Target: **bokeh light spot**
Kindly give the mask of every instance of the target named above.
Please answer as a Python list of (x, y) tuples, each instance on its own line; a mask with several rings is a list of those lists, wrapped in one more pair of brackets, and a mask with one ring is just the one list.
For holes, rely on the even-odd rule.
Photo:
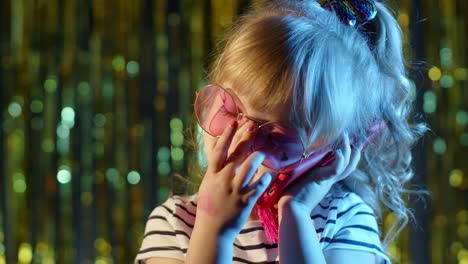
[(433, 66), (435, 67), (433, 67), (428, 71), (428, 75), (431, 80), (433, 81), (437, 81), (441, 78), (442, 74), (441, 70), (437, 67)]
[(157, 157), (159, 161), (168, 161), (170, 158), (170, 152), (169, 148), (165, 147), (160, 147), (157, 154)]
[(50, 76), (44, 83), (44, 87), (47, 93), (51, 93), (55, 92), (57, 88), (57, 84), (56, 77), (54, 76)]
[(139, 183), (141, 178), (139, 173), (136, 171), (130, 171), (127, 176), (127, 180), (129, 184), (135, 185)]
[(390, 213), (385, 217), (384, 224), (384, 225), (388, 228), (392, 226), (396, 218), (394, 213)]
[(407, 13), (401, 12), (398, 16), (397, 20), (401, 27), (408, 27), (409, 23), (409, 17)]
[(442, 48), (440, 51), (440, 56), (441, 66), (444, 68), (450, 67), (452, 64), (452, 50), (449, 48)]
[(13, 102), (9, 104), (8, 108), (8, 112), (11, 116), (15, 118), (21, 115), (22, 111), (21, 105), (20, 104), (16, 102)]
[(468, 146), (468, 133), (463, 133), (460, 137), (460, 144), (464, 146)]
[(446, 143), (444, 139), (439, 137), (435, 139), (433, 145), (433, 149), (436, 154), (441, 155), (445, 153), (447, 147)]
[(78, 84), (78, 91), (81, 96), (85, 97), (89, 95), (91, 90), (91, 88), (88, 82), (84, 81)]
[(57, 178), (58, 182), (62, 184), (66, 184), (70, 182), (72, 177), (71, 172), (70, 173), (69, 169), (60, 169), (57, 174)]
[(398, 259), (400, 259), (400, 251), (401, 251), (396, 244), (392, 243), (388, 246), (388, 252), (393, 256)]
[[(97, 240), (96, 238), (94, 245), (95, 247), (98, 251), (100, 253), (103, 255), (107, 255), (110, 253), (111, 247), (109, 243), (104, 239), (100, 238), (98, 238)], [(108, 262), (103, 262), (106, 263)]]
[(162, 96), (157, 96), (154, 100), (153, 104), (154, 104), (155, 109), (159, 111), (163, 111), (166, 107), (166, 99)]
[(464, 125), (468, 124), (468, 113), (462, 110), (459, 110), (456, 115), (456, 120), (458, 124), (463, 126)]
[(18, 253), (18, 259), (20, 263), (30, 263), (32, 260), (32, 249), (30, 244), (26, 243), (22, 243), (19, 248)]
[(440, 80), (440, 83), (443, 88), (449, 88), (453, 86), (454, 84), (454, 78), (450, 75), (443, 75)]
[(462, 263), (462, 259), (464, 261), (468, 261), (468, 250), (464, 248), (463, 248), (458, 252), (457, 257), (460, 262), (458, 263)]
[(118, 180), (119, 175), (119, 171), (117, 169), (113, 168), (109, 168), (106, 172), (106, 178), (109, 182), (116, 183)]
[(169, 162), (165, 161), (163, 161), (158, 164), (158, 169), (157, 167), (158, 172), (160, 175), (164, 175), (165, 176), (169, 174), (171, 169), (170, 166)]
[(468, 80), (468, 68), (456, 68), (454, 71), (454, 77), (458, 80)]
[(24, 193), (26, 191), (27, 187), (26, 183), (24, 179), (15, 179), (13, 183), (13, 188), (16, 193)]
[(174, 161), (179, 161), (183, 160), (184, 156), (184, 150), (183, 152), (182, 148), (178, 147), (174, 147), (171, 151), (171, 156)]
[(58, 137), (62, 139), (65, 139), (69, 137), (70, 132), (68, 128), (62, 125), (59, 125), (57, 128), (56, 132)]
[(61, 116), (62, 120), (66, 121), (67, 122), (74, 122), (75, 116), (75, 112), (73, 108), (69, 107), (64, 107), (61, 112)]
[(105, 125), (106, 121), (106, 116), (100, 113), (99, 113), (94, 116), (93, 121), (95, 125), (95, 126), (99, 127), (103, 127)]
[(121, 55), (117, 55), (113, 58), (112, 65), (115, 71), (121, 71), (125, 69), (125, 58)]
[(429, 114), (434, 113), (437, 107), (436, 98), (436, 96), (434, 92), (430, 91), (426, 91), (423, 96), (423, 108), (424, 112)]
[(39, 100), (33, 100), (30, 105), (30, 108), (31, 112), (36, 113), (41, 113), (43, 110), (43, 103)]
[(139, 66), (138, 62), (132, 60), (128, 62), (126, 68), (128, 73), (130, 77), (134, 77), (134, 76), (138, 75), (139, 71)]
[(182, 131), (183, 127), (183, 123), (181, 119), (177, 118), (172, 118), (170, 122), (170, 126), (171, 130), (176, 131)]
[(455, 169), (450, 172), (449, 181), (450, 185), (453, 187), (459, 187), (462, 185), (463, 181), (463, 173), (462, 171), (458, 169)]
[(158, 189), (158, 200), (159, 202), (163, 202), (168, 199), (169, 194), (169, 190), (166, 186), (162, 186), (162, 187)]
[(107, 80), (105, 80), (102, 89), (103, 97), (107, 98), (108, 99), (112, 98), (112, 97), (114, 94), (114, 87), (112, 82)]
[(68, 153), (70, 148), (70, 145), (69, 138), (58, 138), (57, 143), (57, 152), (62, 155), (64, 155)]
[(181, 146), (183, 144), (184, 140), (183, 134), (180, 132), (172, 132), (170, 136), (170, 140), (172, 145), (177, 146)]

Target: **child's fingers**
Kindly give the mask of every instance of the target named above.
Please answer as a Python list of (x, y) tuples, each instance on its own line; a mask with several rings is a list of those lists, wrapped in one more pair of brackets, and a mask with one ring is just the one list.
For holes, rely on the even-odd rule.
[(272, 178), (271, 174), (267, 173), (265, 173), (258, 179), (254, 182), (247, 186), (242, 190), (243, 195), (244, 193), (243, 199), (245, 204), (254, 204), (258, 199), (266, 190), (270, 184), (272, 180)]
[(358, 148), (352, 148), (351, 153), (350, 159), (348, 165), (340, 176), (338, 180), (338, 181), (343, 179), (345, 178), (353, 172), (357, 167), (361, 158), (361, 154), (362, 146)]
[(363, 144), (359, 143), (357, 147), (351, 147), (349, 136), (347, 132), (345, 132), (343, 138), (343, 145), (342, 149), (343, 149), (344, 164), (343, 171), (337, 175), (339, 175), (339, 177), (335, 180), (337, 181), (341, 180), (345, 178), (355, 170), (360, 160), (361, 154), (361, 152)]
[(221, 137), (217, 139), (212, 149), (213, 153), (212, 158), (209, 162), (209, 167), (211, 170), (218, 171), (222, 168), (226, 160), (227, 153), (232, 141), (234, 135), (237, 129), (238, 124), (235, 120), (225, 128)]
[[(236, 167), (240, 165), (246, 158), (252, 150), (251, 145), (252, 147), (252, 143), (251, 140), (244, 140), (246, 141), (239, 142), (235, 145), (235, 149), (233, 153), (228, 152), (228, 156), (226, 162), (226, 166), (228, 169), (232, 169), (232, 167)], [(234, 142), (233, 144), (230, 145), (234, 145)]]
[(349, 163), (352, 151), (351, 145), (350, 144), (350, 140), (347, 132), (345, 132), (342, 137), (342, 140), (340, 146), (335, 152), (335, 159), (330, 166), (329, 166), (331, 170), (330, 169), (331, 174), (329, 176), (331, 177), (339, 175), (341, 175), (343, 172), (347, 167)]
[[(256, 126), (251, 122), (250, 121), (239, 127), (238, 131), (239, 132), (235, 134), (233, 138), (233, 142), (243, 142), (248, 140), (255, 130)], [(236, 144), (233, 144), (230, 148), (228, 152), (228, 154), (233, 153), (237, 150), (237, 148)]]
[(233, 187), (235, 190), (239, 190), (243, 188), (243, 186), (247, 185), (251, 180), (258, 168), (261, 164), (265, 158), (265, 154), (264, 154), (260, 152), (256, 152), (252, 154), (242, 163), (232, 181), (233, 183)]
[(237, 166), (245, 160), (247, 155), (249, 155), (252, 150), (253, 138), (255, 134), (254, 132), (256, 128), (254, 124), (248, 124), (238, 129), (238, 130), (232, 141), (232, 143), (228, 151), (228, 155), (226, 163), (230, 165)]
[(343, 153), (342, 149), (337, 149), (335, 152), (335, 159), (330, 166), (327, 167), (330, 169), (330, 176), (332, 177), (340, 174), (343, 170), (346, 164), (345, 157)]

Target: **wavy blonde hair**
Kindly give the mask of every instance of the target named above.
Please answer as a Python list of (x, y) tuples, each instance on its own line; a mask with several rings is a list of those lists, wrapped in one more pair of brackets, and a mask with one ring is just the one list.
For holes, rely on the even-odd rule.
[(411, 110), (411, 102), (409, 98), (410, 83), (407, 76), (402, 51), (401, 29), (390, 11), (383, 3), (377, 2), (377, 15), (373, 20), (354, 28), (341, 23), (335, 14), (324, 9), (315, 1), (294, 1), (278, 0), (255, 6), (237, 20), (219, 43), (208, 76), (208, 81), (230, 88), (250, 99), (250, 104), (265, 112), (272, 111), (280, 105), (290, 105), (290, 125), (298, 130), (308, 146), (318, 141), (323, 146), (336, 143), (345, 129), (358, 140), (366, 138), (366, 129), (376, 120), (384, 120), (388, 128), (366, 149), (357, 170), (339, 185), (358, 194), (374, 211), (378, 218), (382, 217), (383, 211), (393, 212), (396, 220), (385, 236), (384, 244), (388, 245), (406, 225), (412, 214), (405, 204), (403, 194), (411, 192), (404, 187), (412, 177), (411, 158), (411, 147), (426, 128), (424, 124), (409, 125), (408, 120)]

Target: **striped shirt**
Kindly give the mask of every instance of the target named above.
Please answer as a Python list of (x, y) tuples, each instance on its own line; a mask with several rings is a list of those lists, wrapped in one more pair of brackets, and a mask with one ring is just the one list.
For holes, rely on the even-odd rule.
[[(364, 251), (374, 253), (378, 259), (378, 263), (390, 263), (381, 244), (377, 222), (372, 210), (360, 197), (351, 192), (338, 191), (327, 195), (311, 213), (311, 219), (316, 229), (322, 251), (333, 249), (347, 249)], [(143, 263), (146, 259), (154, 257), (172, 258), (184, 261), (186, 256), (190, 237), (195, 220), (196, 212), (197, 194), (190, 196), (173, 196), (161, 205), (155, 208), (147, 221), (143, 242), (134, 263)], [(248, 221), (237, 236), (234, 242), (233, 263), (278, 263), (278, 244), (269, 242), (266, 237), (264, 230), (260, 221)]]

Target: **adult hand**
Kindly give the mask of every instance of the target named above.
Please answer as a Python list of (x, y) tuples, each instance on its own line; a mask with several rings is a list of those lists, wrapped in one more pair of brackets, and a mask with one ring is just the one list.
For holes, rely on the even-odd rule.
[(306, 175), (301, 176), (295, 183), (288, 187), (282, 195), (278, 202), (278, 208), (280, 211), (286, 206), (293, 206), (297, 208), (301, 208), (309, 213), (313, 210), (329, 191), (333, 184), (344, 179), (352, 173), (356, 168), (360, 160), (363, 144), (359, 144), (351, 149), (350, 140), (348, 135), (345, 131), (340, 145), (335, 153), (335, 160), (328, 166), (315, 168), (307, 172)]
[(249, 153), (254, 130), (252, 126), (245, 125), (237, 130), (237, 123), (235, 122), (228, 126), (219, 138), (215, 138), (213, 144), (209, 144), (208, 167), (198, 191), (198, 196), (197, 213), (195, 225), (196, 228), (207, 228), (210, 232), (214, 232), (219, 236), (225, 238), (234, 239), (240, 231), (247, 221), (258, 198), (265, 190), (271, 182), (271, 175), (267, 174), (262, 175), (259, 179), (252, 181), (254, 175), (266, 156), (260, 152)]

